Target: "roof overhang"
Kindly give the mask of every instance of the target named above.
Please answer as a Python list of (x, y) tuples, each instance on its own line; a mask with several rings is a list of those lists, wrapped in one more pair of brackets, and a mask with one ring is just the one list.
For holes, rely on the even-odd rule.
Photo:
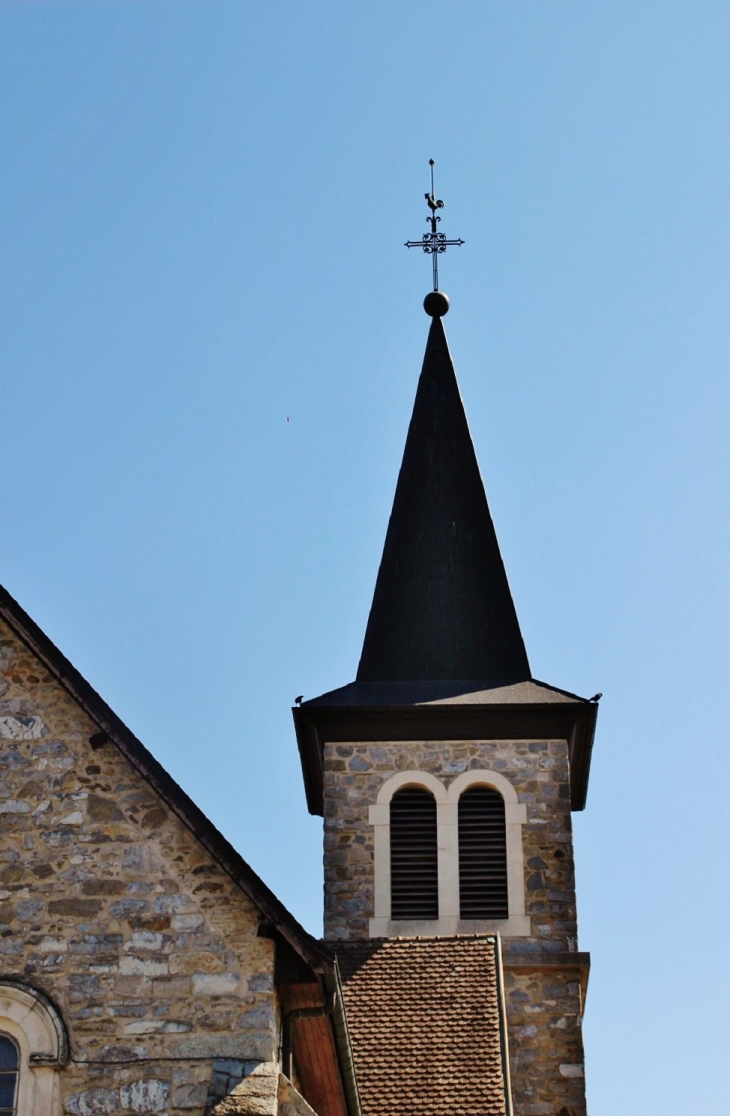
[(569, 746), (571, 809), (580, 811), (585, 807), (591, 757), (598, 707), (596, 703), (578, 699), (569, 701), (522, 704), (430, 704), (387, 706), (319, 705), (315, 702), (292, 708), (304, 779), (308, 807), (311, 814), (323, 814), (324, 745), (331, 742), (371, 742), (421, 740), (565, 740)]

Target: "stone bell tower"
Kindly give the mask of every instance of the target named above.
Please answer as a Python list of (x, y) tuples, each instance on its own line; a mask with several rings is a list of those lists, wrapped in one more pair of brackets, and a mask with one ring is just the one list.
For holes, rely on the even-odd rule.
[[(586, 1112), (581, 1026), (589, 959), (578, 947), (571, 811), (584, 809), (597, 705), (532, 677), (441, 320), (449, 301), (437, 291), (425, 301), (432, 321), (356, 680), (293, 709), (310, 812), (324, 815), (325, 937), (339, 953), (378, 949), (397, 939), (402, 952), (422, 950), (424, 942), (501, 942), (498, 977), (506, 1018), (506, 1097), (502, 1111), (520, 1116), (581, 1116)], [(467, 998), (475, 979), (465, 971), (462, 989)], [(472, 1111), (462, 1098), (459, 1111)]]

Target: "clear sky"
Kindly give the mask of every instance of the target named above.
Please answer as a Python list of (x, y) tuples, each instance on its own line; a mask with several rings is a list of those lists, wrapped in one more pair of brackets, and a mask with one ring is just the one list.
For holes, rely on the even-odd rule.
[(428, 157), (435, 157), (444, 231), (467, 242), (444, 257), (441, 282), (453, 301), (446, 328), (535, 676), (587, 696), (603, 691), (588, 806), (575, 820), (581, 947), (594, 955), (585, 1023), (590, 1116), (726, 1116), (728, 859), (728, 365), (730, 357), (730, 8), (725, 0), (462, 0), (458, 3), (312, 0), (140, 0), (4, 3), (0, 3), (2, 521), (0, 579), (312, 932), (321, 929), (321, 820), (307, 816), (290, 711), (294, 695), (313, 696), (354, 678), (427, 331), (421, 301), (429, 286), (428, 260), (402, 243), (425, 232)]

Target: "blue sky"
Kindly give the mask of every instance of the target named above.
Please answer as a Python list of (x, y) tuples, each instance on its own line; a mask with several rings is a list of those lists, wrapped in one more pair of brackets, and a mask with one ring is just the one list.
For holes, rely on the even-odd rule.
[(586, 695), (604, 691), (587, 811), (575, 817), (581, 946), (594, 955), (586, 1017), (588, 1095), (592, 1116), (725, 1115), (727, 859), (728, 468), (728, 365), (730, 358), (730, 8), (720, 2), (530, 0), (435, 3), (143, 0), (4, 3), (0, 5), (1, 408), (5, 421), (0, 579), (313, 932), (321, 920), (321, 821), (307, 816), (289, 708), (296, 694), (311, 696), (351, 680), (355, 673), (426, 336), (429, 262), (402, 244), (424, 232), (428, 158), (434, 157), (445, 232), (467, 242), (445, 256), (440, 277), (453, 302), (445, 324), (535, 676)]

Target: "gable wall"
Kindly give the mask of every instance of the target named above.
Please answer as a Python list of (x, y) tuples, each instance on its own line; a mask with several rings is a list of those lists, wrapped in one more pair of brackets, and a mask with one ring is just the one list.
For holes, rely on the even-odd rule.
[(276, 1008), (273, 989), (273, 943), (257, 936), (258, 911), (110, 742), (94, 752), (87, 741), (98, 729), (5, 626), (0, 624), (0, 976), (20, 978), (44, 991), (58, 1006), (69, 1031), (72, 1060), (59, 1076), (64, 1109), (69, 1112), (203, 1112), (215, 1059), (229, 1059), (233, 1075), (260, 1061), (276, 1059)]

